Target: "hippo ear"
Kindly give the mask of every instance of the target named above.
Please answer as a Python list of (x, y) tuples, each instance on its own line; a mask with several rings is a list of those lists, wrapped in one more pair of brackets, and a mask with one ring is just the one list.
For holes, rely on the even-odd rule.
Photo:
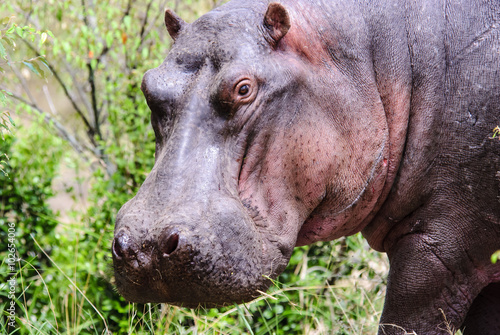
[(177, 37), (179, 33), (187, 24), (187, 23), (178, 16), (172, 10), (168, 9), (165, 12), (165, 17), (164, 19), (166, 27), (169, 33), (174, 41)]
[(264, 18), (264, 25), (271, 39), (272, 40), (268, 41), (275, 45), (285, 36), (289, 29), (291, 25), (289, 16), (287, 10), (279, 3), (270, 3)]

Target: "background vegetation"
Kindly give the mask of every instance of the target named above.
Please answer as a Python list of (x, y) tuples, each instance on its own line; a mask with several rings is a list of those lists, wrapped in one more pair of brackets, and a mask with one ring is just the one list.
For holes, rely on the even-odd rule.
[[(37, 334), (241, 334), (375, 334), (383, 302), (387, 262), (384, 256), (371, 251), (360, 235), (296, 249), (287, 270), (278, 279), (268, 295), (248, 304), (221, 309), (193, 310), (154, 304), (141, 305), (127, 303), (114, 291), (110, 253), (114, 218), (119, 207), (135, 194), (154, 162), (154, 136), (149, 123), (149, 111), (140, 90), (142, 75), (148, 69), (159, 65), (168, 52), (170, 41), (163, 24), (163, 11), (168, 6), (189, 22), (220, 3), (208, 0), (162, 1), (111, 0), (31, 1), (12, 0), (0, 3), (0, 91), (2, 140), (0, 144), (0, 257), (0, 333)], [(19, 258), (16, 275), (16, 328), (9, 327), (6, 321), (8, 299), (6, 282), (10, 275), (5, 264), (8, 221), (16, 225), (16, 245)], [(72, 199), (58, 214), (50, 200), (56, 195), (55, 181), (62, 178), (68, 185), (57, 192), (69, 194)]]

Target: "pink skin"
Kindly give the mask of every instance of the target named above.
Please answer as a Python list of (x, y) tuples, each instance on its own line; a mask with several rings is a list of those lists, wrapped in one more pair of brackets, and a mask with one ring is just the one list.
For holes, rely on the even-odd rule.
[[(380, 99), (376, 94), (374, 83), (367, 85), (369, 89), (362, 93), (347, 89), (340, 83), (348, 78), (340, 76), (332, 80), (339, 82), (336, 86), (344, 89), (330, 92), (336, 99), (327, 94), (319, 95), (309, 101), (286, 127), (276, 124), (272, 126), (267, 123), (266, 129), (279, 129), (279, 131), (261, 131), (249, 146), (241, 171), (238, 188), (242, 202), (258, 211), (255, 220), (266, 221), (265, 226), (289, 243), (296, 237), (295, 245), (300, 246), (323, 240), (329, 240), (358, 232), (363, 228), (363, 221), (374, 208), (383, 191), (388, 170), (389, 150), (385, 113)], [(313, 73), (305, 84), (312, 88), (318, 84), (319, 73)], [(373, 98), (364, 104), (365, 100), (353, 98), (360, 94), (371, 94)], [(372, 127), (371, 137), (364, 136), (365, 130)], [(300, 68), (308, 67), (305, 63)], [(282, 107), (285, 112), (289, 107)]]

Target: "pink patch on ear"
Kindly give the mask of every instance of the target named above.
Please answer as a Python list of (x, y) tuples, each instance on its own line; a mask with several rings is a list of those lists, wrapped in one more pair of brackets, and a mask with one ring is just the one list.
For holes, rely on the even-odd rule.
[(325, 62), (329, 62), (332, 68), (336, 67), (326, 49), (321, 36), (318, 33), (317, 26), (328, 26), (329, 23), (318, 13), (315, 7), (301, 6), (299, 11), (291, 5), (288, 9), (288, 13), (291, 22), (289, 30), (282, 40), (278, 47), (281, 50), (288, 50), (300, 57), (306, 60), (310, 64), (323, 66)]
[(271, 3), (268, 7), (267, 11), (264, 18), (264, 25), (267, 29), (269, 35), (274, 43), (277, 44), (286, 34), (290, 28), (290, 19), (287, 11), (281, 4), (277, 3)]

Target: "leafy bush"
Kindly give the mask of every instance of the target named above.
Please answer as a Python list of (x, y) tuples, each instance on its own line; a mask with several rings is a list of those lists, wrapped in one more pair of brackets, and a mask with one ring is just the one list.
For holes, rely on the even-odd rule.
[[(22, 27), (12, 24), (12, 17), (1, 18), (0, 27), (0, 73), (4, 73), (4, 67), (11, 67), (12, 61), (7, 50), (15, 50), (16, 45), (13, 38), (15, 36), (22, 36), (25, 38), (29, 38), (34, 42), (34, 36), (38, 33), (41, 37), (41, 44), (43, 44), (49, 34), (46, 32), (41, 32), (26, 26)], [(3, 110), (0, 114), (0, 136), (2, 140), (5, 140), (4, 133), (7, 132), (11, 133), (11, 127), (15, 125), (9, 110)], [(24, 65), (34, 73), (41, 76), (44, 76), (44, 72), (40, 68), (40, 64), (44, 64), (45, 60), (42, 56), (32, 59), (25, 59), (21, 61)], [(6, 109), (9, 104), (8, 97), (11, 93), (3, 88), (0, 88), (0, 106)], [(6, 174), (4, 166), (9, 158), (8, 157), (7, 153), (0, 150), (0, 172)]]
[[(8, 244), (15, 245), (17, 255), (21, 260), (15, 267), (17, 271), (17, 287), (22, 279), (43, 274), (44, 270), (50, 263), (45, 255), (52, 253), (52, 244), (55, 239), (56, 215), (49, 207), (47, 201), (54, 193), (51, 187), (52, 181), (56, 174), (63, 147), (60, 139), (49, 135), (36, 125), (17, 129), (19, 133), (24, 131), (25, 136), (15, 136), (7, 135), (4, 141), (0, 142), (0, 151), (8, 154), (10, 158), (4, 165), (5, 174), (0, 173), (0, 236), (0, 256), (4, 263), (7, 259)], [(32, 290), (26, 289), (21, 300), (33, 310), (41, 310), (45, 308), (45, 302), (37, 299), (36, 289)], [(4, 286), (12, 276), (3, 263), (0, 275), (0, 281)], [(45, 254), (36, 252), (37, 248), (33, 240), (32, 236), (36, 237), (43, 246)], [(9, 300), (5, 290), (1, 290), (0, 305), (5, 304)], [(15, 236), (9, 235), (9, 228), (14, 228)], [(40, 157), (33, 153), (42, 152), (45, 154)], [(21, 293), (18, 286), (17, 294)]]

